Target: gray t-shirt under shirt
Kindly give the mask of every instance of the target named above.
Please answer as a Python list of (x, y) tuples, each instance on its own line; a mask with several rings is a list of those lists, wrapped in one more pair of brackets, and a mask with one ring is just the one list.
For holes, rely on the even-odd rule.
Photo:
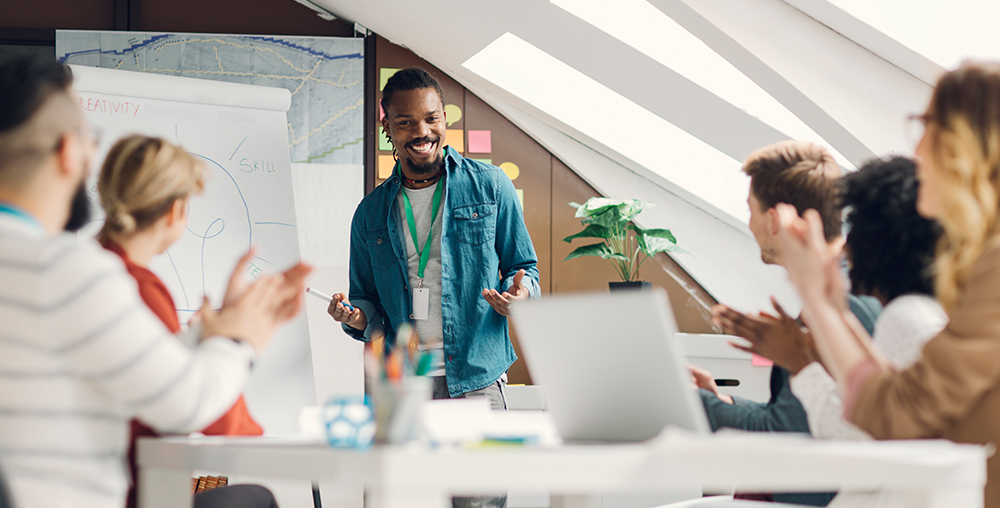
[[(444, 375), (443, 350), (443, 333), (441, 301), (442, 284), (441, 275), (442, 270), (441, 257), (442, 213), (440, 209), (433, 225), (430, 246), (430, 257), (424, 273), (423, 287), (430, 289), (428, 320), (414, 320), (414, 325), (423, 349), (431, 349), (435, 357), (429, 375)], [(432, 185), (421, 189), (401, 188), (397, 201), (401, 222), (401, 232), (406, 250), (409, 284), (411, 289), (420, 287), (419, 269), (420, 255), (414, 244), (408, 222), (402, 193), (405, 192), (411, 203), (419, 245), (422, 250), (427, 240), (428, 230), (431, 226), (433, 196), (437, 185)], [(445, 200), (442, 194), (441, 204)]]

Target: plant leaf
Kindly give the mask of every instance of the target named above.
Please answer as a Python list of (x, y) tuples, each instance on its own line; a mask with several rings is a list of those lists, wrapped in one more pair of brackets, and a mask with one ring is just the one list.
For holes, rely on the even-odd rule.
[(592, 215), (583, 220), (589, 224), (597, 224), (609, 228), (624, 230), (623, 226), (628, 222), (623, 220), (621, 214), (620, 206), (608, 206), (610, 207), (605, 207), (601, 213)]
[(640, 248), (646, 255), (651, 257), (660, 252), (666, 252), (690, 254), (689, 252), (677, 246), (675, 242), (667, 238), (657, 237), (646, 235), (638, 235), (637, 238)]
[(624, 203), (622, 202), (624, 201), (600, 197), (592, 197), (585, 202), (584, 204), (577, 207), (576, 218), (593, 217), (601, 214), (610, 208), (616, 207)]
[(600, 243), (582, 246), (576, 249), (567, 256), (564, 260), (565, 261), (585, 256), (591, 256), (600, 257), (604, 259), (629, 260), (625, 256), (613, 252), (604, 242)]
[(568, 243), (577, 238), (600, 238), (605, 239), (610, 237), (611, 233), (608, 229), (603, 226), (596, 224), (589, 224), (583, 231), (567, 237), (562, 240)]
[(623, 220), (629, 221), (633, 220), (636, 216), (646, 208), (657, 206), (653, 203), (640, 201), (641, 200), (631, 199), (623, 202), (620, 211)]
[(669, 229), (642, 229), (638, 228), (634, 230), (636, 230), (637, 234), (643, 235), (655, 238), (659, 238), (666, 239), (676, 244), (677, 243), (676, 239)]

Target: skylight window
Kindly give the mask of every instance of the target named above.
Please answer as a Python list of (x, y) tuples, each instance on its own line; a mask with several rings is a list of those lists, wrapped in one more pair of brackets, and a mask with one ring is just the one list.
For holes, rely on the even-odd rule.
[(793, 139), (815, 142), (828, 148), (839, 164), (847, 168), (855, 168), (852, 164), (806, 124), (759, 86), (708, 46), (661, 11), (644, 0), (551, 0), (551, 3), (578, 17), (685, 77), (731, 104), (766, 123)]
[[(749, 215), (746, 203), (748, 180), (742, 172), (740, 163), (554, 57), (510, 33), (506, 33), (462, 64), (468, 69), (523, 100), (689, 191), (740, 220), (746, 220)], [(627, 199), (632, 196), (614, 196)]]
[(912, 0), (829, 0), (835, 5), (857, 18), (948, 69), (953, 69), (965, 58), (1000, 60), (1000, 39), (996, 34), (996, 24), (1000, 16), (1000, 3), (995, 0), (954, 0), (930, 2), (916, 2)]

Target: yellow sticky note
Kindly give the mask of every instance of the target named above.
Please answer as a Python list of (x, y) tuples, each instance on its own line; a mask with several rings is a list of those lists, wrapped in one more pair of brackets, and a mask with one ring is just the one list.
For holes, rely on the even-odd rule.
[(396, 163), (392, 155), (378, 155), (378, 178), (383, 180), (389, 178), (392, 174)]
[(509, 162), (504, 162), (499, 165), (500, 169), (502, 169), (507, 176), (513, 181), (517, 179), (519, 175), (519, 167), (515, 163)]
[(465, 153), (464, 131), (460, 129), (446, 129), (446, 141), (452, 148), (461, 153)]
[(389, 78), (390, 78), (397, 72), (402, 69), (396, 68), (380, 68), (380, 84), (379, 91), (383, 90)]
[(454, 104), (447, 104), (444, 108), (445, 113), (447, 121), (447, 126), (451, 126), (455, 123), (459, 121), (463, 116), (461, 108)]
[(516, 189), (522, 211), (524, 208), (524, 193), (523, 189)]

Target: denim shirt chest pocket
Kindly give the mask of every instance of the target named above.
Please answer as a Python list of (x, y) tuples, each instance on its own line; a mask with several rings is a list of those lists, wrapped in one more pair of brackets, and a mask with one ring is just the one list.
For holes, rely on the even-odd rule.
[(454, 208), (453, 217), (453, 225), (457, 239), (463, 243), (478, 245), (493, 240), (496, 234), (496, 213), (497, 207), (495, 203), (481, 203), (479, 204), (467, 205)]
[(366, 234), (366, 241), (370, 254), (372, 264), (374, 269), (379, 270), (385, 270), (389, 268), (398, 261), (391, 244), (387, 227), (370, 231)]

